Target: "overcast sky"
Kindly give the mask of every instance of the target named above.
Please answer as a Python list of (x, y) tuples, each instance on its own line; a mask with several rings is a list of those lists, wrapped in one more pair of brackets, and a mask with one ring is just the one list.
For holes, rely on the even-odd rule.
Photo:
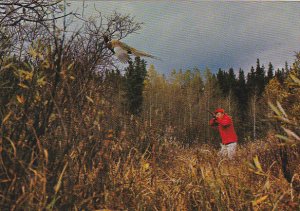
[[(148, 64), (153, 64), (160, 73), (168, 73), (173, 69), (181, 68), (184, 70), (195, 67), (202, 69), (209, 67), (212, 71), (216, 71), (220, 68), (227, 70), (232, 66), (237, 72), (240, 67), (248, 72), (251, 66), (255, 67), (257, 57), (267, 69), (269, 61), (276, 67), (284, 67), (284, 63), (288, 60), (289, 66), (294, 60), (295, 51), (300, 51), (300, 2), (217, 2), (181, 1), (102, 1), (86, 0), (84, 13), (86, 17), (93, 16), (95, 7), (104, 14), (109, 14), (115, 10), (123, 14), (132, 14), (137, 22), (145, 23), (138, 34), (133, 34), (122, 40), (132, 46), (161, 58), (162, 61), (147, 59)], [(81, 12), (82, 0), (73, 1), (67, 0), (73, 9), (78, 8)]]

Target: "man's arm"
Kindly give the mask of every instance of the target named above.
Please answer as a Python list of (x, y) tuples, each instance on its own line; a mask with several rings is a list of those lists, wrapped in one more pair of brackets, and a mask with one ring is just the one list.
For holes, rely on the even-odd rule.
[(227, 116), (225, 116), (221, 119), (222, 118), (217, 118), (216, 122), (220, 124), (220, 125), (224, 127), (228, 126), (232, 124), (232, 122), (231, 118), (226, 115)]
[(212, 118), (209, 122), (209, 124), (211, 127), (218, 126), (219, 123), (218, 123), (216, 118)]

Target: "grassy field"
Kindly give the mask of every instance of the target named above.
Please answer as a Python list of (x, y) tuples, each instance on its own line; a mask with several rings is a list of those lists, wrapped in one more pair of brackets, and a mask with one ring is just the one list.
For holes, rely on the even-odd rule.
[(198, 146), (186, 149), (169, 143), (165, 143), (160, 146), (155, 155), (148, 153), (140, 154), (133, 150), (128, 154), (123, 162), (118, 161), (111, 164), (109, 170), (109, 177), (111, 184), (105, 191), (104, 197), (107, 208), (118, 209), (141, 210), (292, 210), (299, 209), (299, 164), (299, 148), (289, 147), (289, 164), (288, 171), (292, 172), (293, 178), (291, 183), (287, 182), (282, 171), (281, 161), (281, 154), (284, 149), (271, 142), (257, 141), (258, 142), (241, 147), (235, 160), (231, 161), (219, 158), (216, 150), (208, 146)]
[[(102, 209), (117, 210), (295, 210), (299, 209), (300, 189), (299, 146), (282, 146), (272, 137), (245, 145), (240, 146), (236, 157), (233, 161), (218, 157), (218, 150), (208, 145), (202, 145), (190, 147), (184, 147), (166, 139), (159, 142), (152, 142), (144, 151), (130, 146), (131, 140), (121, 139), (113, 139), (102, 140), (102, 147), (94, 147), (94, 152), (88, 155), (86, 150), (91, 144), (82, 142), (61, 160), (54, 161), (55, 165), (49, 165), (50, 161), (56, 158), (48, 156), (52, 146), (40, 146), (39, 152), (36, 156), (32, 154), (32, 161), (30, 165), (11, 172), (13, 176), (11, 180), (1, 181), (1, 187), (8, 192), (1, 193), (1, 206), (4, 210), (8, 209), (15, 210), (92, 210)], [(18, 152), (24, 145), (16, 146), (12, 144), (12, 156), (16, 156), (7, 171), (22, 165), (17, 156)], [(39, 159), (38, 166), (34, 167), (35, 159)], [(285, 161), (283, 155), (288, 155)], [(289, 174), (290, 178), (285, 174)]]

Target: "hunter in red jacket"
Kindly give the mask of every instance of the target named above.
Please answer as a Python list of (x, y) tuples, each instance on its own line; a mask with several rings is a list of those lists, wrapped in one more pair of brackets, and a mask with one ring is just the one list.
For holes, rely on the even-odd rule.
[(219, 108), (215, 110), (215, 116), (214, 118), (210, 120), (209, 125), (213, 127), (217, 127), (219, 131), (222, 141), (220, 154), (224, 156), (225, 155), (227, 155), (230, 159), (234, 156), (236, 149), (238, 139), (234, 129), (233, 122), (230, 116), (227, 115), (222, 108)]

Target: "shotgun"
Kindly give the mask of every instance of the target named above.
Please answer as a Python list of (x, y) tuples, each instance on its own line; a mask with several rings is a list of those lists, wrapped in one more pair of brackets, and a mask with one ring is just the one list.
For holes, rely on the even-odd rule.
[(206, 111), (210, 113), (208, 114), (211, 114), (213, 117), (214, 121), (212, 125), (210, 126), (217, 126), (220, 124), (216, 122), (217, 117), (216, 116), (214, 113), (208, 110)]
[(212, 118), (216, 118), (216, 115), (212, 112), (208, 110), (206, 111), (208, 112), (214, 117)]

